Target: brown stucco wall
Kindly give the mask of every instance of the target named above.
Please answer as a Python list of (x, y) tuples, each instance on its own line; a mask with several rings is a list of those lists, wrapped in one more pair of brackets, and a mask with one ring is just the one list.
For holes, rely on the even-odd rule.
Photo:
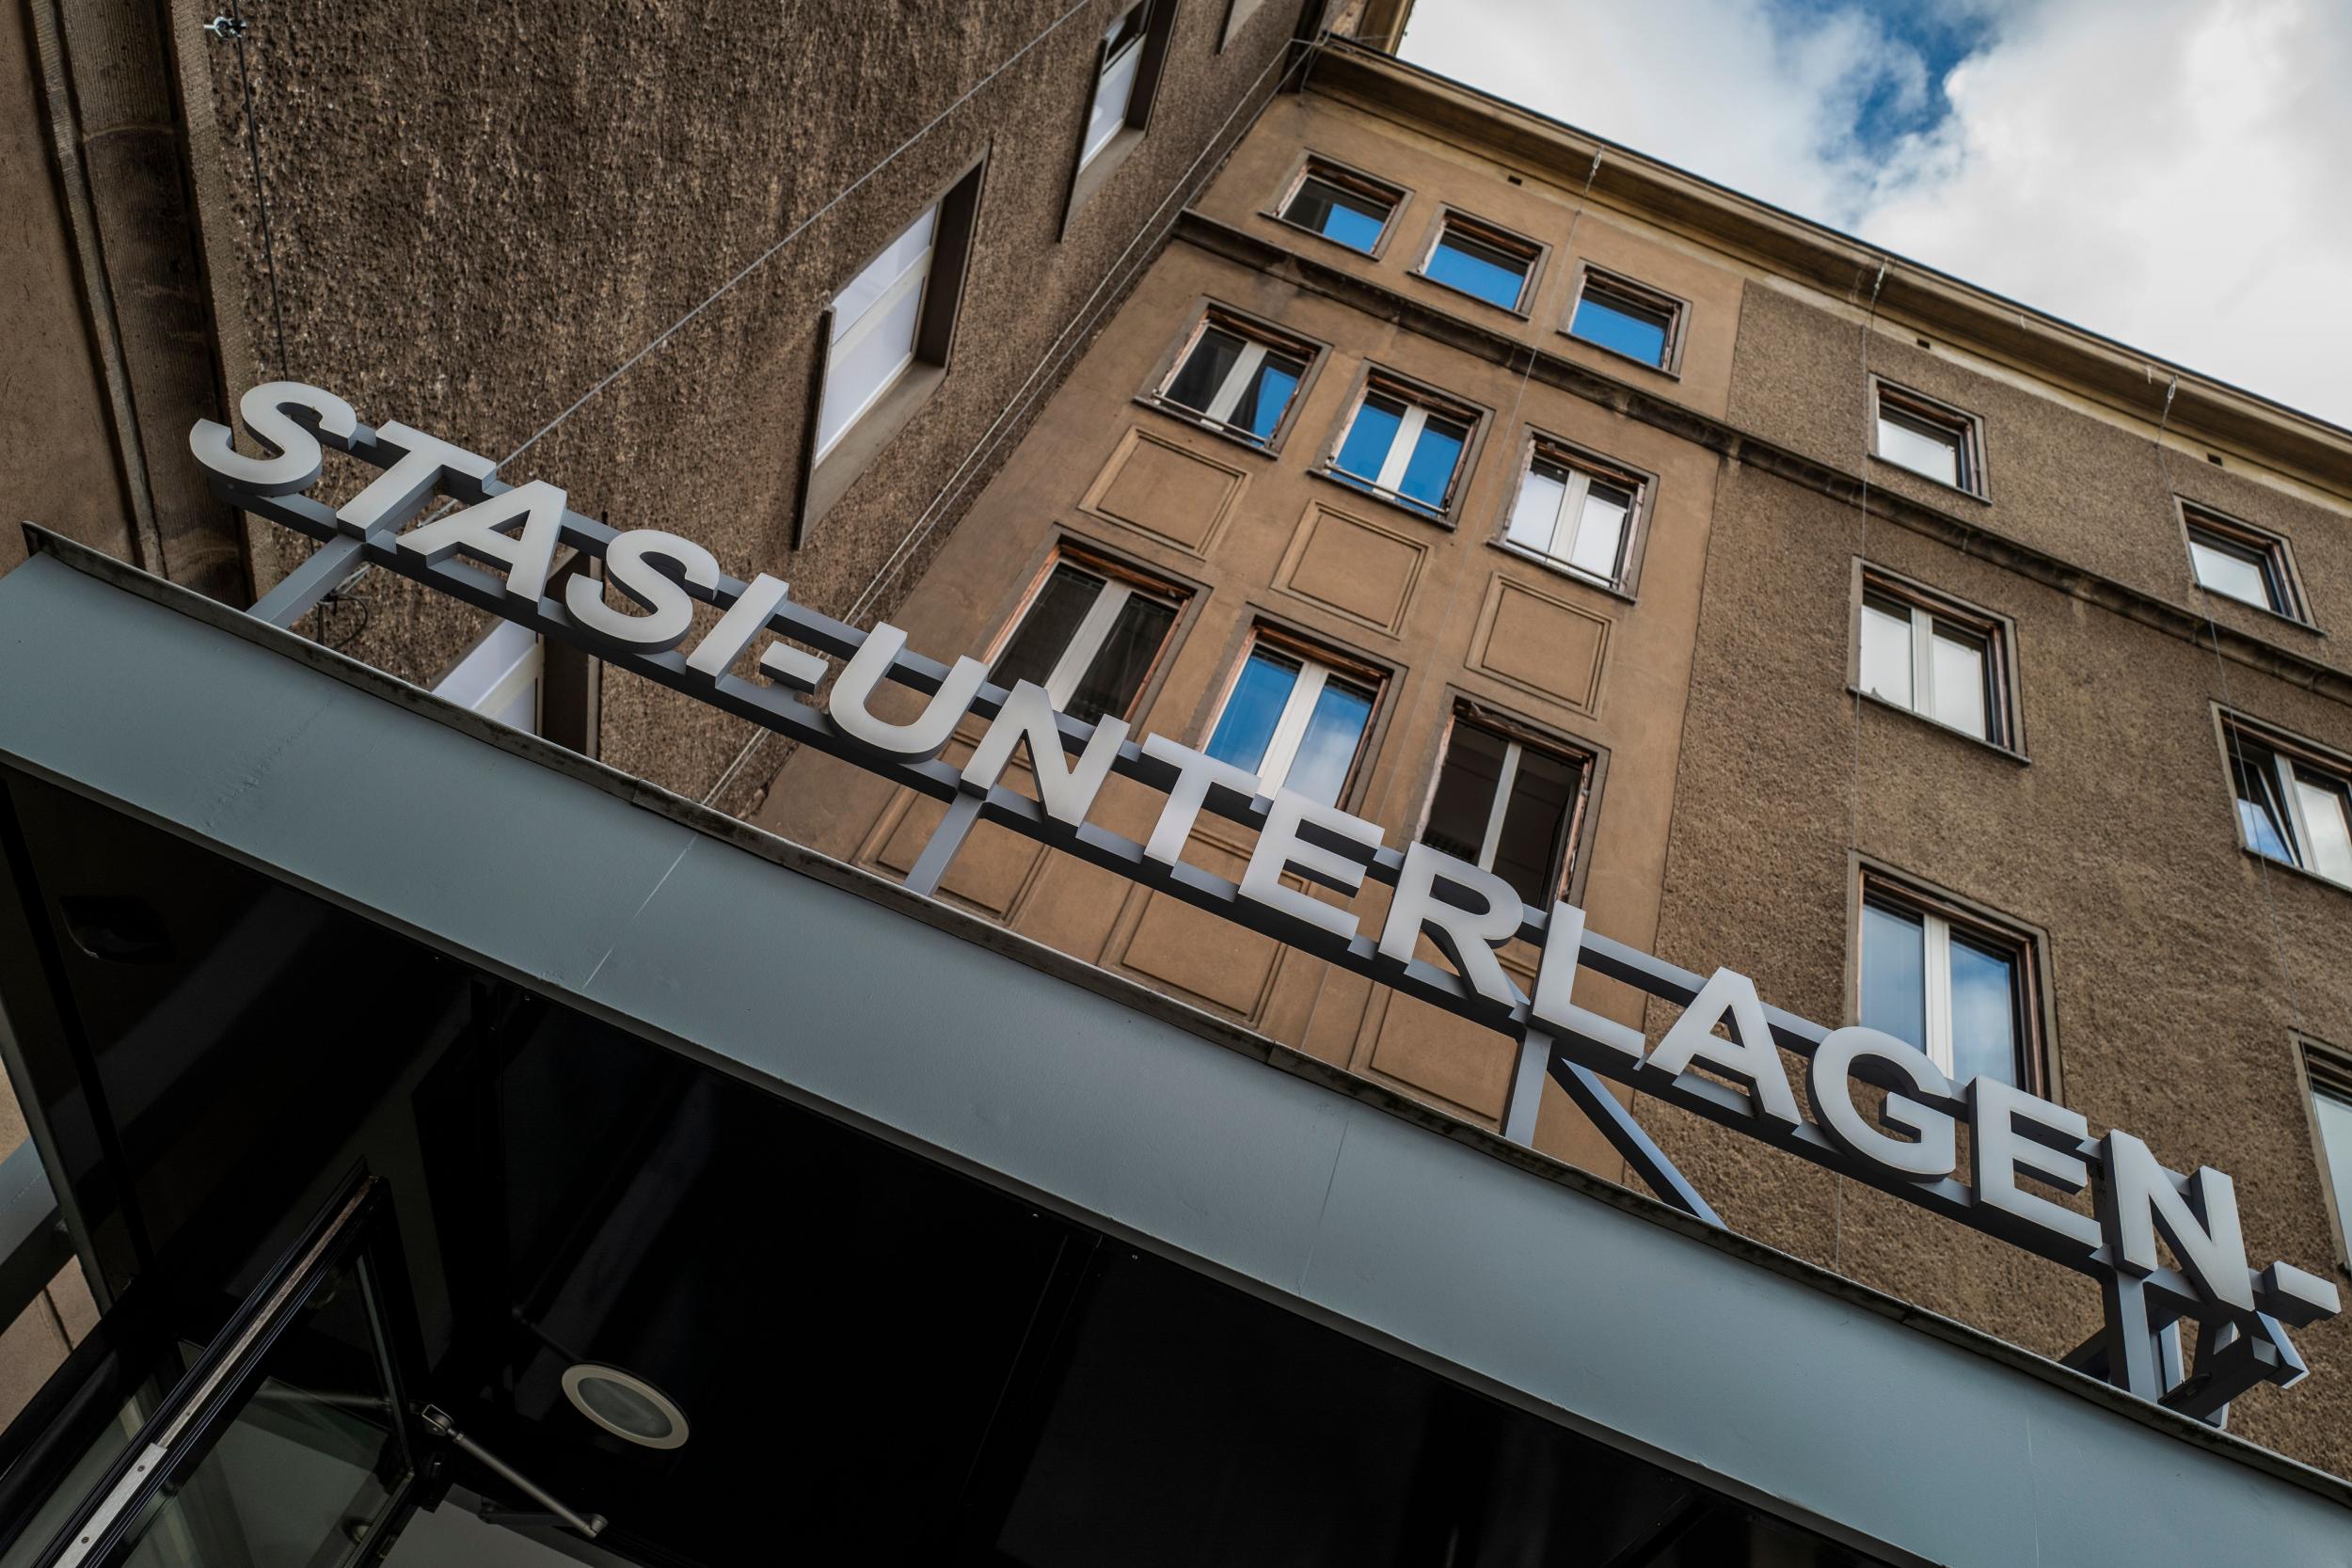
[[(2136, 1132), (2177, 1169), (2207, 1163), (2233, 1176), (2250, 1256), (2323, 1267), (2334, 1255), (2289, 1037), (2296, 1026), (2331, 1040), (2352, 1036), (2352, 981), (2341, 961), (2352, 894), (2275, 867), (2241, 850), (2211, 710), (2219, 701), (2339, 746), (2352, 741), (2352, 720), (2340, 705), (1898, 526), (1773, 478), (1733, 467), (1719, 485), (1658, 951), (1696, 969), (1725, 965), (1753, 975), (1769, 1000), (1826, 1022), (1853, 1018), (1853, 851), (2046, 932), (2057, 1096), (2092, 1124)], [(2099, 1324), (2098, 1298), (2087, 1280), (1644, 1100), (1641, 1116), (1736, 1228), (2053, 1355), (2065, 1353)], [(1896, 710), (1851, 698), (1846, 689), (1855, 555), (2015, 620), (2026, 762)], [(2233, 1409), (2233, 1430), (2340, 1473), (2352, 1465), (2352, 1435), (2336, 1417), (2352, 1385), (2352, 1331), (2340, 1322), (2297, 1335), (2314, 1375), (2294, 1392), (2258, 1391)]]
[[(982, 477), (998, 455), (983, 440), (1019, 430), (1027, 392), (1052, 386), (1066, 325), (1109, 301), (1177, 208), (1168, 193), (1215, 165), (1209, 143), (1267, 89), (1299, 8), (1269, 3), (1220, 52), (1221, 6), (1182, 5), (1149, 135), (1062, 232), (1063, 204), (1108, 0), (1067, 18), (1058, 0), (1000, 0), (880, 16), (870, 5), (807, 0), (783, 8), (629, 11), (564, 4), (478, 16), (293, 3), (259, 12), (248, 46), (286, 341), (281, 365), (251, 182), (240, 167), (227, 182), (244, 266), (232, 293), (250, 326), (255, 364), (230, 368), (235, 386), (282, 372), (343, 392), (372, 422), (394, 419), (501, 456), (830, 201), (839, 203), (506, 471), (564, 485), (577, 510), (695, 537), (737, 575), (773, 570), (804, 600), (838, 613), (871, 594), (885, 608), (951, 530), (959, 496), (932, 507), (966, 458)], [(941, 389), (797, 549), (791, 546), (818, 316), (831, 295), (956, 175), (985, 153), (989, 167), (957, 351)], [(615, 765), (699, 797), (754, 732), (627, 675), (610, 674), (603, 689), (603, 756)], [(480, 631), (473, 614), (373, 572), (324, 620), (326, 640), (400, 674), (430, 682)], [(212, 55), (223, 145), (243, 150), (247, 136), (233, 51)], [(257, 540), (265, 583), (299, 558), (307, 544), (274, 529)]]

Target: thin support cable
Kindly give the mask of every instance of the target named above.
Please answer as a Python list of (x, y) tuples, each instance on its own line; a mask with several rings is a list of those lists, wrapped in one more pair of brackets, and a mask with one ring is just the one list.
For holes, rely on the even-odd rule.
[(258, 115), (248, 65), (245, 40), (246, 29), (238, 0), (230, 0), (230, 18), (235, 24), (230, 31), (238, 68), (258, 220), (275, 332), (278, 377), (284, 378), (290, 371), (278, 279), (275, 262), (273, 231), (258, 139)]
[[(1869, 517), (1870, 463), (1875, 444), (1874, 408), (1870, 384), (1871, 355), (1878, 304), (1892, 261), (1883, 253), (1870, 291), (1861, 335), (1862, 446), (1858, 467), (1860, 477), (1853, 550), (1857, 562), (1867, 561)], [(1849, 864), (1858, 861), (1864, 718), (1864, 701), (1858, 689), (1854, 695), (1850, 765), (1849, 815)], [(1833, 1269), (1842, 1274), (1842, 1239), (1843, 1179), (1833, 1173)]]
[[(1149, 259), (1148, 254), (1132, 268), (1126, 266), (1137, 245), (1152, 234), (1169, 203), (1184, 194), (1201, 166), (1218, 147), (1232, 123), (1285, 57), (1279, 54), (1238, 98), (1236, 104), (1123, 249), (1104, 270), (1104, 276), (1047, 348), (1004, 408), (955, 468), (841, 619), (855, 626), (946, 514), (941, 508), (965, 483), (968, 475), (984, 468), (999, 441), (1053, 382), (1040, 380), (1049, 368), (1066, 358), (1062, 346), (1078, 325), (1089, 320), (1097, 303), (1115, 281), (1124, 286)], [(774, 732), (756, 726), (701, 802), (707, 806), (716, 802)], [(1308, 45), (1292, 68), (1304, 70), (1323, 49), (1320, 38)]]

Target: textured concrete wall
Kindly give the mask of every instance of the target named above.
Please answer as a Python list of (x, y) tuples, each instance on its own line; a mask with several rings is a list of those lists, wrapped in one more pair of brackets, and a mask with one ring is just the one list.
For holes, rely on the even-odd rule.
[[(342, 391), (371, 421), (396, 419), (501, 456), (829, 202), (839, 203), (506, 471), (565, 485), (576, 509), (700, 539), (736, 574), (770, 569), (829, 611), (891, 603), (946, 536), (958, 508), (931, 504), (993, 428), (1018, 431), (1030, 393), (1052, 386), (1056, 340), (1092, 305), (1105, 303), (1179, 204), (1168, 201), (1251, 93), (1268, 90), (1298, 6), (1267, 3), (1221, 51), (1222, 5), (1182, 0), (1150, 134), (1062, 233), (1063, 201), (1110, 0), (986, 0), (958, 6), (798, 0), (780, 8), (538, 6), (454, 10), (289, 1), (257, 11), (248, 51), (276, 262), (273, 302), (250, 178), (229, 180), (244, 262), (237, 289), (256, 356), (231, 382), (286, 373)], [(960, 171), (984, 153), (990, 162), (957, 352), (945, 385), (797, 550), (792, 518), (818, 315), (834, 292)], [(656, 782), (700, 797), (753, 732), (627, 676), (610, 675), (603, 693), (604, 756)], [(472, 612), (371, 573), (356, 588), (367, 606), (328, 611), (326, 640), (411, 678), (431, 681), (480, 629)], [(247, 132), (234, 53), (212, 55), (224, 146), (244, 150)], [(276, 531), (256, 546), (271, 578), (308, 546)]]
[[(2047, 932), (2058, 1096), (2092, 1124), (2136, 1132), (2177, 1169), (2208, 1163), (2234, 1177), (2250, 1255), (2324, 1268), (2334, 1255), (2289, 1037), (2296, 1026), (2335, 1041), (2352, 1037), (2352, 977), (2342, 963), (2352, 895), (2256, 859), (2240, 849), (2211, 707), (2220, 700), (2336, 745), (2352, 744), (2352, 718), (2339, 705), (1907, 530), (1753, 470), (1731, 467), (1719, 485), (1658, 950), (1692, 967), (1741, 969), (1774, 1002), (1830, 1023), (1853, 1018), (1852, 849)], [(1736, 1228), (2052, 1355), (2062, 1354), (2098, 1326), (2099, 1302), (2088, 1280), (1644, 1100), (1640, 1114)], [(1912, 716), (1846, 694), (1853, 560), (1867, 560), (2015, 620), (2026, 763)], [(2297, 1336), (2314, 1376), (2293, 1392), (2259, 1391), (2233, 1409), (2232, 1430), (2340, 1473), (2352, 1468), (2352, 1433), (2340, 1418), (2352, 1384), (2352, 1327), (2338, 1322)]]

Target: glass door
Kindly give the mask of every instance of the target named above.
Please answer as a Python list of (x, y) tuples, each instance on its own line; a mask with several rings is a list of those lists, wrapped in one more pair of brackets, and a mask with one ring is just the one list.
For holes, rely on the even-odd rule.
[(58, 1528), (23, 1534), (0, 1561), (6, 1568), (329, 1568), (370, 1560), (388, 1547), (418, 1475), (421, 1449), (403, 1386), (409, 1308), (380, 1180), (358, 1175), (321, 1214), (125, 1444), (115, 1422), (114, 1457), (95, 1481), (74, 1495)]

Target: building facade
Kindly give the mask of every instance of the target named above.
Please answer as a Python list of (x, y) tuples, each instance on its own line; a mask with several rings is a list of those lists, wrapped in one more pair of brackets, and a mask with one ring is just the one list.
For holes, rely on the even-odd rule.
[[(2334, 961), (2347, 927), (2345, 671), (2326, 643), (2352, 438), (2251, 395), (2200, 379), (1367, 51), (1337, 42), (1255, 125), (896, 618), (921, 650), (981, 654), (1002, 680), (1034, 678), (1079, 719), (1113, 715), (1505, 874), (1530, 905), (1567, 898), (1597, 930), (1700, 971), (1727, 964), (1803, 1017), (1888, 1028), (1963, 1078), (1985, 1071), (2235, 1177), (2263, 1255), (2344, 1259), (2328, 1161), (2350, 1159), (2340, 1038), (2352, 1032)], [(940, 896), (1481, 1126), (1504, 1129), (1517, 1055), (1512, 1039), (985, 823), (946, 867)], [(2094, 1335), (2101, 1303), (2059, 1270), (1644, 1096), (1632, 1113), (1734, 1228), (2055, 1357)], [(803, 752), (750, 815), (760, 826), (891, 876), (913, 872), (943, 807)], [(2308, 1385), (2239, 1402), (2232, 1427), (2329, 1470), (2352, 1464), (2331, 1405), (2341, 1326), (2312, 1329)], [(1555, 1087), (1534, 1119), (1534, 1148), (1616, 1180), (1633, 1180), (1618, 1148)], [(1657, 1038), (1675, 1009), (1597, 976), (1588, 1005)], [(1238, 880), (1255, 836), (1205, 819), (1185, 860)], [(1143, 837), (1157, 797), (1105, 793), (1091, 820)], [(1524, 991), (1536, 956), (1519, 942), (1502, 960)], [(984, 726), (967, 719), (949, 757), (967, 757)]]

